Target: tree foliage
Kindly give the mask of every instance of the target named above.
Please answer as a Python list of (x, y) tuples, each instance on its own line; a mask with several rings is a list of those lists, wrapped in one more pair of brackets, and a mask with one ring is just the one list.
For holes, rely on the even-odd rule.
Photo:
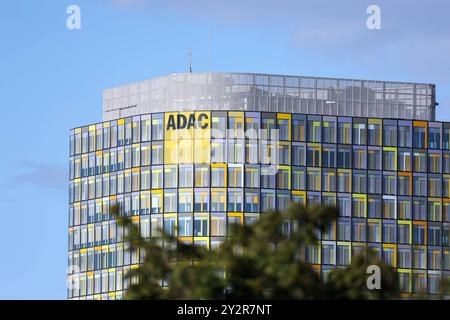
[[(364, 251), (363, 255), (352, 257), (350, 265), (332, 270), (324, 280), (312, 265), (305, 263), (304, 258), (305, 247), (318, 245), (316, 235), (334, 222), (337, 216), (337, 209), (329, 207), (305, 207), (293, 204), (289, 209), (283, 212), (274, 211), (262, 214), (260, 219), (252, 225), (231, 225), (227, 240), (217, 248), (209, 250), (203, 247), (184, 244), (161, 232), (161, 237), (141, 238), (138, 227), (131, 219), (119, 215), (117, 206), (111, 209), (125, 229), (126, 239), (130, 244), (131, 250), (143, 250), (144, 260), (139, 269), (132, 269), (127, 276), (131, 281), (126, 295), (126, 299), (342, 299), (399, 298), (397, 275), (394, 269), (383, 262), (372, 251)], [(368, 277), (367, 265), (378, 265), (381, 270), (381, 290), (367, 290), (366, 281)]]

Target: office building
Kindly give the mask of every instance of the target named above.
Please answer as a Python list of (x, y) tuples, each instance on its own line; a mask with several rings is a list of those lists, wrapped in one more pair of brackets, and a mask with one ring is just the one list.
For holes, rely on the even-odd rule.
[(369, 246), (398, 271), (401, 290), (405, 296), (425, 291), (430, 294), (437, 293), (439, 279), (450, 276), (450, 123), (435, 121), (435, 86), (430, 84), (239, 73), (201, 73), (197, 74), (174, 74), (105, 90), (103, 101), (103, 122), (78, 127), (70, 131), (69, 265), (69, 282), (76, 283), (68, 292), (68, 299), (121, 299), (127, 286), (124, 275), (128, 270), (139, 267), (140, 253), (129, 251), (121, 229), (108, 213), (111, 206), (116, 204), (139, 225), (143, 236), (150, 237), (162, 228), (184, 242), (214, 248), (227, 238), (227, 223), (249, 224), (257, 220), (262, 212), (272, 209), (282, 210), (292, 201), (307, 204), (337, 205), (341, 216), (321, 235), (318, 247), (307, 247), (303, 258), (322, 274), (349, 264), (352, 256)]

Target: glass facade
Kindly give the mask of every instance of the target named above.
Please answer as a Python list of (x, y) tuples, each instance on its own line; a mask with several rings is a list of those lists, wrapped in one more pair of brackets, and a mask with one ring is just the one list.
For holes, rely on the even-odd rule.
[[(279, 112), (356, 117), (393, 118), (435, 121), (435, 88), (434, 84), (362, 80), (300, 76), (246, 73), (178, 73), (104, 90), (103, 95), (103, 120), (108, 120), (150, 113), (201, 110), (221, 110)], [(348, 130), (343, 127), (338, 130)]]
[[(123, 241), (123, 230), (108, 214), (110, 206), (118, 204), (123, 215), (129, 216), (138, 224), (144, 237), (158, 236), (158, 231), (163, 229), (183, 242), (214, 248), (226, 239), (228, 224), (251, 224), (269, 209), (283, 209), (292, 201), (304, 204), (336, 205), (340, 210), (340, 216), (320, 237), (319, 246), (304, 248), (303, 258), (325, 276), (329, 271), (349, 264), (353, 256), (368, 246), (399, 272), (400, 288), (405, 295), (426, 290), (430, 294), (436, 293), (439, 278), (450, 276), (450, 123), (373, 118), (324, 116), (276, 112), (208, 111), (155, 113), (123, 118), (73, 129), (70, 133), (69, 267), (69, 280), (77, 283), (68, 292), (69, 299), (121, 299), (128, 285), (124, 277), (128, 270), (139, 267), (142, 253), (133, 251)], [(268, 143), (263, 137), (278, 128), (278, 138), (275, 143)]]
[(439, 278), (450, 273), (449, 239), (450, 231), (450, 124), (435, 122), (435, 86), (431, 84), (243, 73), (187, 73), (169, 75), (105, 90), (103, 94), (103, 122), (74, 129), (70, 131), (69, 283), (68, 298), (73, 299), (121, 299), (128, 285), (125, 275), (130, 269), (139, 267), (143, 253), (132, 251), (123, 239), (123, 230), (108, 213), (111, 206), (119, 205), (122, 215), (130, 216), (145, 237), (156, 237), (162, 229), (184, 242), (214, 248), (226, 239), (229, 224), (251, 224), (269, 209), (284, 209), (291, 203), (336, 205), (340, 210), (340, 217), (320, 238), (319, 246), (304, 248), (302, 258), (325, 276), (329, 271), (349, 264), (352, 256), (368, 246), (399, 271), (401, 289), (406, 295), (426, 289), (431, 295), (436, 292)]

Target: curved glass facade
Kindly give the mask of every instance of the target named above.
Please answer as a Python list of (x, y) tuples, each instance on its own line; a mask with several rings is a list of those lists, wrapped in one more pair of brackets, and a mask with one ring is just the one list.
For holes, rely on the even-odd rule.
[(251, 73), (221, 73), (177, 73), (104, 90), (103, 95), (103, 120), (109, 120), (148, 113), (163, 112), (175, 112), (199, 110), (220, 110), (278, 112), (357, 117), (394, 118), (435, 121), (435, 88), (434, 84), (365, 80)]
[(128, 270), (139, 267), (140, 253), (133, 251), (124, 243), (122, 230), (107, 213), (112, 205), (119, 204), (123, 214), (132, 217), (145, 237), (157, 236), (160, 228), (178, 237), (180, 241), (213, 248), (226, 239), (228, 224), (251, 224), (265, 211), (275, 208), (283, 210), (291, 201), (307, 204), (337, 205), (341, 217), (322, 234), (318, 247), (308, 247), (303, 250), (303, 258), (325, 275), (329, 270), (350, 264), (351, 256), (366, 247), (371, 248), (398, 270), (401, 290), (406, 294), (426, 290), (431, 294), (436, 293), (440, 276), (450, 276), (450, 123), (371, 118), (339, 117), (302, 114), (204, 110), (206, 111), (153, 113), (119, 119), (73, 129), (70, 136), (69, 278), (71, 285), (68, 292), (69, 299), (120, 299), (127, 286), (123, 276)]

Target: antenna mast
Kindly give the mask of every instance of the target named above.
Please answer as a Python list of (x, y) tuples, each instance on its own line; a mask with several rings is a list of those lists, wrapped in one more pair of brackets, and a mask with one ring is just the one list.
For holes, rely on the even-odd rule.
[(192, 49), (190, 48), (188, 48), (188, 56), (189, 70), (188, 68), (190, 74), (191, 72), (192, 74)]

